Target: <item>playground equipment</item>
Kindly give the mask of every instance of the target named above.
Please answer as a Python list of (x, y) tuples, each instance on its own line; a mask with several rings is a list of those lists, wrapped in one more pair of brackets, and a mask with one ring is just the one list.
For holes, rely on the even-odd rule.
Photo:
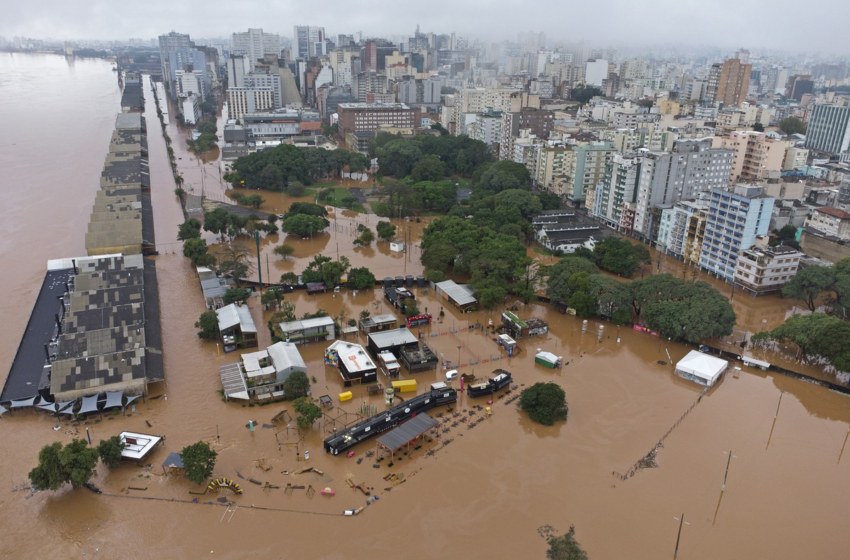
[(243, 492), (239, 485), (232, 480), (224, 477), (213, 479), (208, 485), (206, 490), (216, 492), (223, 488), (230, 490), (236, 494), (241, 495)]

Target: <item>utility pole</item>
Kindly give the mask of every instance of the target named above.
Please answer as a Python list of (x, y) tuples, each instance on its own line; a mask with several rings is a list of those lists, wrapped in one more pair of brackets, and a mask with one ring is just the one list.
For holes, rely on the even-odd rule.
[(685, 523), (684, 520), (684, 512), (680, 518), (673, 518), (681, 523), (679, 525), (676, 544), (674, 552), (674, 560), (677, 558), (683, 524), (687, 524), (690, 525), (690, 523)]
[(722, 491), (725, 491), (726, 483), (728, 478), (728, 474), (730, 466), (731, 460), (734, 457), (731, 450), (728, 453), (727, 464), (723, 482), (722, 487)]
[(258, 270), (260, 291), (262, 291), (263, 284), (262, 279), (261, 260), (260, 249), (259, 232), (255, 230), (254, 235), (256, 245), (257, 253)]
[(773, 423), (771, 429), (768, 441), (766, 447), (766, 451), (769, 447), (769, 446), (778, 416), (779, 409), (781, 405), (782, 396), (784, 395), (784, 390), (781, 391), (779, 399)]

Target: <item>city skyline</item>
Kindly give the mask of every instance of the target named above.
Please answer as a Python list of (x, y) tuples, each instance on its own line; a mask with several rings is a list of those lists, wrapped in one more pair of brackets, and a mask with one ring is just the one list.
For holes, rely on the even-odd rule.
[[(132, 5), (117, 10), (104, 2), (56, 2), (48, 0), (47, 6), (35, 13), (20, 3), (5, 7), (0, 37), (22, 36), (63, 40), (118, 40), (136, 37), (147, 39), (175, 30), (197, 37), (228, 37), (235, 31), (258, 27), (291, 40), (293, 25), (315, 25), (324, 27), (332, 39), (337, 33), (354, 34), (362, 32), (364, 37), (410, 36), (418, 24), (423, 32), (443, 34), (454, 32), (469, 39), (489, 42), (516, 41), (518, 33), (532, 31), (545, 33), (550, 46), (559, 41), (585, 41), (600, 46), (643, 48), (659, 45), (728, 49), (744, 46), (751, 49), (830, 54), (847, 54), (850, 50), (850, 38), (845, 32), (843, 18), (818, 17), (808, 21), (785, 16), (799, 11), (799, 6), (786, 0), (741, 3), (730, 0), (711, 0), (697, 4), (658, 0), (640, 4), (618, 0), (606, 3), (605, 8), (585, 3), (572, 5), (548, 0), (537, 2), (533, 11), (517, 0), (501, 0), (500, 5), (474, 0), (458, 3), (438, 0), (429, 4), (429, 10), (418, 13), (384, 13), (386, 5), (370, 0), (353, 3), (330, 0), (319, 14), (311, 6), (290, 2), (274, 6), (254, 0), (239, 3), (239, 17), (221, 16), (227, 6), (209, 2), (169, 3), (158, 0), (146, 3), (141, 13), (135, 13)], [(828, 3), (840, 12), (840, 4), (834, 0)], [(827, 5), (819, 14), (830, 13)]]

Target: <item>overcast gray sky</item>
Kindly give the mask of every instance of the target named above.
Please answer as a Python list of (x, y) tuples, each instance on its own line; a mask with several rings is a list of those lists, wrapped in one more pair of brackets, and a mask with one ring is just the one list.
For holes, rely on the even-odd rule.
[(174, 29), (198, 37), (223, 36), (255, 26), (290, 37), (295, 24), (323, 25), (330, 34), (362, 32), (366, 35), (412, 34), (418, 22), (422, 31), (441, 33), (456, 32), (462, 36), (496, 41), (503, 38), (515, 41), (518, 31), (545, 31), (550, 40), (583, 38), (595, 45), (640, 45), (673, 43), (682, 45), (781, 49), (792, 52), (817, 51), (850, 55), (850, 10), (847, 0), (822, 0), (812, 5), (793, 0), (428, 0), (423, 2), (375, 0), (139, 0), (132, 2), (97, 0), (2, 0), (0, 35), (8, 38), (17, 35), (39, 38), (77, 39), (92, 38), (101, 39), (150, 38)]

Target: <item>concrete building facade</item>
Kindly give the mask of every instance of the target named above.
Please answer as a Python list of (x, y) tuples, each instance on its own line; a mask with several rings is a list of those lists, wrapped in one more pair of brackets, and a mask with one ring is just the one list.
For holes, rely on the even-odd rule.
[(832, 154), (838, 154), (850, 150), (850, 106), (846, 106), (816, 103), (812, 108), (808, 123), (805, 144), (807, 148)]
[(760, 295), (778, 291), (784, 286), (786, 282), (796, 274), (803, 254), (795, 249), (784, 246), (758, 248), (754, 247), (741, 252), (734, 273), (734, 279), (735, 285), (754, 295)]
[(741, 251), (753, 246), (757, 237), (767, 235), (775, 198), (763, 196), (761, 187), (750, 185), (737, 185), (733, 191), (722, 189), (714, 189), (710, 194), (708, 216), (700, 258), (700, 267), (715, 275), (728, 281), (733, 281), (736, 265)]

